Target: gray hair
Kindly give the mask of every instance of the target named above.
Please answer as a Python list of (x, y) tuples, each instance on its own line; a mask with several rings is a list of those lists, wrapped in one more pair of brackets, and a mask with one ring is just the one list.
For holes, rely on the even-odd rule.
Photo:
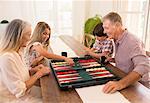
[(3, 37), (2, 37), (0, 45), (0, 52), (2, 52), (15, 51), (19, 50), (20, 46), (21, 46), (22, 34), (23, 31), (26, 26), (30, 25), (30, 24), (26, 22), (19, 19), (14, 19), (16, 20), (11, 21), (7, 27)]
[(121, 24), (122, 26), (122, 21), (121, 17), (118, 13), (114, 12), (111, 12), (109, 13), (103, 17), (103, 20), (107, 19), (111, 21), (113, 23), (117, 23), (117, 22)]

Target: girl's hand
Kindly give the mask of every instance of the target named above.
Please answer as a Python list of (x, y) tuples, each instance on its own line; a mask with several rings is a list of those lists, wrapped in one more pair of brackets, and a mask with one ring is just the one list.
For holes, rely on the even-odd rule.
[(74, 65), (74, 63), (73, 59), (67, 58), (64, 60), (71, 65)]

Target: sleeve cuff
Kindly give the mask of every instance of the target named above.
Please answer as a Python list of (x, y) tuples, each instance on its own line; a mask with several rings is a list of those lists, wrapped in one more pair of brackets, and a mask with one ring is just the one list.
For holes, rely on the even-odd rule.
[(137, 72), (138, 73), (142, 76), (150, 71), (147, 69), (150, 69), (150, 67), (147, 63), (147, 65), (139, 65), (135, 67), (133, 71)]
[(21, 82), (17, 84), (19, 85), (18, 86), (14, 91), (14, 95), (15, 93), (16, 98), (19, 98), (25, 95), (26, 93), (27, 87), (26, 89), (26, 84), (22, 82)]

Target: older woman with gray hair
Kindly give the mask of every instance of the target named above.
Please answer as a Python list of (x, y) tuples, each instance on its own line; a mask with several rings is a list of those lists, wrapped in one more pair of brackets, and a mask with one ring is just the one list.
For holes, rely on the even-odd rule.
[(49, 73), (50, 72), (49, 68), (42, 66), (44, 65), (40, 65), (34, 68), (36, 70), (37, 70), (34, 75), (30, 76), (29, 74), (29, 70), (26, 65), (23, 58), (20, 53), (23, 48), (26, 47), (27, 44), (30, 39), (31, 33), (31, 27), (28, 23), (18, 19), (14, 19), (16, 20), (11, 21), (9, 25), (8, 25), (5, 33), (0, 44), (0, 94), (1, 100), (0, 98), (0, 103), (36, 103), (34, 102), (38, 103), (41, 102), (41, 98), (37, 98), (35, 94), (33, 97), (31, 90), (32, 92), (32, 88), (36, 81), (41, 77)]

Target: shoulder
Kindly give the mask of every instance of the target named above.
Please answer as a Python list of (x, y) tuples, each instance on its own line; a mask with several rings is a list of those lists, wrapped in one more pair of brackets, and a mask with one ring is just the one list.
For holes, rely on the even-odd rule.
[(15, 52), (5, 52), (7, 53), (0, 54), (0, 63), (8, 62), (11, 61), (15, 61), (17, 57)]
[(143, 44), (141, 40), (135, 36), (136, 35), (129, 32), (127, 32), (126, 38), (126, 42), (129, 43), (130, 46), (132, 47), (143, 46)]
[(145, 50), (144, 43), (138, 38), (133, 34), (132, 33), (128, 33), (127, 37), (126, 38), (126, 45), (128, 46), (128, 50), (130, 50), (132, 55), (145, 55)]
[(0, 54), (0, 59), (5, 58), (12, 58), (16, 55), (15, 54), (14, 52), (7, 52)]

